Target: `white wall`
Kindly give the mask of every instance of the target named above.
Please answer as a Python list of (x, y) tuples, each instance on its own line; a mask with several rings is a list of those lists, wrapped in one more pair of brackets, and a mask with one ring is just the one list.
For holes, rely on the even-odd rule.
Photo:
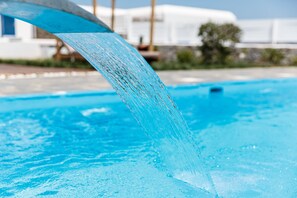
[(51, 58), (55, 52), (55, 40), (31, 40), (26, 41), (17, 39), (9, 38), (5, 38), (0, 40), (0, 58), (3, 59), (34, 59), (47, 58)]
[[(30, 24), (26, 22), (21, 21), (16, 19), (15, 22), (15, 36), (4, 36), (7, 37), (14, 37), (20, 39), (29, 40), (27, 39), (32, 39), (34, 35), (33, 26)], [(0, 17), (0, 38), (1, 40), (2, 27), (2, 23), (1, 18), (3, 17)]]
[(297, 19), (289, 19), (287, 20), (277, 20), (278, 25), (277, 23), (276, 38), (277, 42), (282, 43), (297, 43)]
[(238, 24), (243, 31), (243, 35), (242, 42), (245, 43), (272, 43), (270, 44), (277, 43), (297, 43), (297, 19), (272, 19), (270, 20), (244, 20), (238, 21)]
[[(5, 59), (29, 59), (50, 58), (55, 52), (55, 41), (53, 40), (34, 39), (34, 26), (28, 23), (19, 20), (15, 20), (15, 36), (8, 36), (0, 37), (0, 58)], [(0, 25), (1, 28), (1, 22)]]
[(15, 20), (15, 26), (16, 38), (19, 38), (25, 40), (29, 40), (33, 38), (34, 36), (34, 29), (32, 25), (26, 22), (24, 22), (19, 20)]
[[(199, 27), (204, 23), (211, 21), (218, 23), (235, 22), (237, 17), (232, 13), (227, 11), (222, 11), (178, 6), (166, 5), (156, 6), (156, 11), (155, 34), (154, 38), (155, 44), (160, 45), (197, 45), (200, 41), (198, 35)], [(129, 43), (138, 44), (140, 38), (142, 35), (144, 39), (144, 43), (148, 44), (149, 40), (150, 26), (150, 19), (151, 11), (150, 7), (140, 8), (130, 9), (128, 13), (130, 16), (131, 29), (129, 33), (128, 39)]]

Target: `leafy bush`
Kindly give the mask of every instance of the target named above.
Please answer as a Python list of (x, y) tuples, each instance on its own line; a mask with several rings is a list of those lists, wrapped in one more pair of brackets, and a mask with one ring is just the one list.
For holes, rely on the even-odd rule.
[(178, 51), (176, 57), (177, 55), (177, 61), (181, 63), (190, 63), (194, 62), (196, 58), (194, 53), (193, 50), (189, 49), (185, 49)]
[(163, 70), (185, 70), (204, 69), (214, 69), (233, 68), (241, 68), (258, 67), (262, 65), (259, 65), (251, 64), (244, 62), (238, 62), (227, 64), (213, 64), (209, 65), (196, 63), (181, 63), (177, 61), (160, 61), (158, 62), (154, 62), (152, 65), (153, 69), (158, 71)]
[(198, 36), (201, 36), (202, 45), (200, 48), (202, 55), (202, 60), (204, 64), (227, 64), (230, 57), (235, 50), (235, 44), (240, 42), (241, 32), (240, 28), (235, 25), (230, 23), (223, 24), (221, 25), (210, 22), (205, 24), (200, 27)]
[(152, 68), (157, 71), (168, 70), (186, 70), (193, 69), (193, 65), (190, 63), (182, 63), (175, 61), (160, 61), (152, 63)]
[(297, 56), (293, 57), (295, 58), (292, 58), (291, 64), (295, 66), (297, 66)]
[(261, 55), (262, 62), (263, 61), (269, 64), (275, 64), (273, 65), (280, 64), (285, 57), (284, 53), (282, 51), (275, 49), (264, 49)]

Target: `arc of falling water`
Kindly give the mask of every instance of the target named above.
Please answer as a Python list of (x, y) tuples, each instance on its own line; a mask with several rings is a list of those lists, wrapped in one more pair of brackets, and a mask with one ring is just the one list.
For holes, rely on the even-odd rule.
[(167, 91), (165, 86), (156, 74), (137, 51), (127, 43), (118, 35), (114, 33), (102, 22), (91, 14), (72, 3), (66, 0), (0, 0), (0, 13), (9, 16), (28, 22), (56, 35), (70, 45), (84, 56), (111, 84), (119, 95), (129, 108), (136, 119), (155, 143), (162, 159), (169, 172), (174, 176), (175, 172), (182, 174), (189, 172), (197, 176), (196, 179), (200, 182), (198, 187), (210, 191), (213, 195), (217, 196), (214, 185), (210, 176), (206, 171), (197, 149), (187, 125)]

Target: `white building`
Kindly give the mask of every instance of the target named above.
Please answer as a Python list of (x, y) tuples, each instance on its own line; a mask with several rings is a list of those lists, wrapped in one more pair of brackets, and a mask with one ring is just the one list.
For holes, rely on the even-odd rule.
[[(226, 11), (214, 10), (197, 8), (169, 5), (156, 6), (155, 27), (155, 44), (160, 45), (196, 45), (199, 40), (197, 36), (200, 25), (209, 21), (212, 21), (217, 23), (236, 22), (236, 17), (233, 13)], [(123, 36), (129, 42), (133, 44), (138, 44), (141, 36), (143, 39), (143, 43), (149, 43), (150, 22), (151, 8), (149, 7), (141, 7), (143, 8), (123, 9), (117, 9), (115, 12), (116, 17), (115, 31)], [(97, 10), (97, 16), (108, 25), (111, 23), (110, 19), (111, 12), (110, 8), (99, 7)], [(91, 6), (83, 6), (83, 8), (89, 11), (93, 11)]]
[[(155, 40), (155, 44), (160, 45), (196, 45), (200, 42), (197, 36), (200, 25), (209, 21), (212, 21), (217, 23), (234, 22), (237, 20), (233, 13), (226, 11), (204, 9), (169, 5), (156, 6)], [(0, 58), (44, 58), (51, 57), (55, 50), (55, 40), (51, 39), (37, 39), (36, 28), (31, 25), (21, 21), (2, 16), (0, 21), (1, 25), (0, 33)], [(143, 8), (123, 9), (116, 9), (115, 14), (115, 31), (123, 36), (129, 42), (136, 45), (139, 43), (140, 37), (142, 37), (144, 44), (149, 42), (149, 35), (151, 7), (141, 7)], [(111, 9), (104, 7), (97, 7), (97, 16), (108, 25), (111, 23)], [(93, 10), (91, 6), (81, 6), (90, 12)]]
[[(156, 6), (155, 41), (155, 45), (198, 45), (200, 42), (198, 36), (198, 31), (201, 24), (211, 21), (217, 23), (237, 23), (243, 30), (243, 43), (297, 43), (297, 19), (285, 20), (260, 20), (238, 21), (233, 13), (226, 11), (214, 10), (188, 7), (167, 5)], [(0, 16), (0, 58), (47, 58), (52, 56), (55, 51), (55, 39), (47, 39), (37, 38), (37, 29), (33, 26), (24, 22), (7, 17)], [(141, 36), (145, 45), (149, 42), (149, 35), (151, 7), (141, 7), (143, 8), (123, 9), (115, 9), (115, 31), (123, 36), (129, 42), (135, 45), (139, 44)], [(111, 23), (111, 9), (104, 7), (97, 7), (97, 16), (108, 25)], [(91, 6), (81, 6), (90, 12), (93, 10)]]
[(292, 48), (297, 49), (297, 19), (266, 19), (264, 20), (241, 20), (237, 22), (238, 26), (242, 29), (243, 32), (242, 43), (238, 46), (243, 47), (250, 47), (263, 48), (267, 47), (274, 48)]

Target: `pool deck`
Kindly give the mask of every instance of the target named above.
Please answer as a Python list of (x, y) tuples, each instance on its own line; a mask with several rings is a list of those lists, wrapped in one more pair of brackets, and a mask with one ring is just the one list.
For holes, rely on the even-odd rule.
[[(27, 94), (58, 93), (84, 91), (91, 91), (111, 89), (111, 87), (107, 81), (96, 71), (89, 71), (65, 69), (47, 68), (49, 69), (23, 66), (13, 66), (0, 64), (0, 96), (7, 96)], [(280, 78), (297, 78), (297, 67), (273, 67), (271, 68), (258, 68), (236, 69), (225, 69), (203, 70), (175, 71), (167, 71), (157, 72), (160, 77), (166, 85), (191, 84), (195, 84), (205, 82), (236, 81), (242, 81), (259, 79)]]

